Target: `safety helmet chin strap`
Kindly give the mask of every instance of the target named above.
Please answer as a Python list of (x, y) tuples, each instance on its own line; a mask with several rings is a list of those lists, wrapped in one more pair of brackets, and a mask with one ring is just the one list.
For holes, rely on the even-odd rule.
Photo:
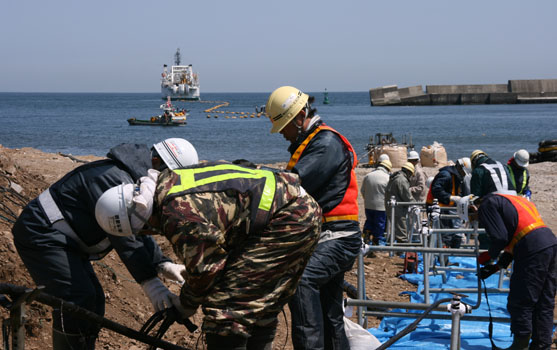
[(303, 117), (301, 125), (297, 125), (296, 123), (297, 133), (297, 137), (299, 137), (304, 131), (305, 133), (304, 126), (305, 120), (309, 117), (310, 109), (309, 103), (306, 103), (305, 107), (302, 109), (304, 112), (304, 117)]

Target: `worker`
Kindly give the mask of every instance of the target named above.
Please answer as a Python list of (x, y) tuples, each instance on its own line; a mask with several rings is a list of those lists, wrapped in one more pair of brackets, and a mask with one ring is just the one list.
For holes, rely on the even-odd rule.
[(427, 177), (424, 171), (420, 162), (420, 158), (418, 152), (413, 150), (409, 152), (409, 153), (407, 158), (408, 162), (412, 163), (414, 167), (414, 173), (410, 179), (410, 191), (415, 201), (420, 202), (424, 202), (428, 193), (428, 189), (425, 184)]
[(510, 178), (508, 169), (499, 162), (489, 158), (485, 152), (481, 150), (474, 150), (470, 157), (472, 170), (471, 183), (471, 192), (472, 194), (481, 198), (485, 195), (493, 192), (507, 194), (516, 194), (515, 188), (512, 183)]
[(376, 162), (374, 167), (377, 168), (381, 162), (386, 160), (390, 162), (390, 158), (388, 154), (384, 153), (378, 157), (378, 158), (377, 162)]
[[(127, 227), (132, 225), (131, 209), (137, 203), (145, 203), (144, 207), (153, 211), (147, 226), (149, 233), (163, 233), (172, 244), (175, 251), (185, 266), (184, 276), (185, 282), (181, 289), (180, 297), (183, 317), (190, 317), (202, 305), (204, 315), (203, 328), (209, 350), (271, 349), (278, 321), (278, 315), (294, 293), (299, 280), (319, 237), (321, 222), (321, 209), (315, 200), (301, 187), (299, 177), (294, 173), (267, 169), (257, 169), (221, 161), (203, 163), (182, 169), (164, 170), (159, 176), (154, 169), (142, 183), (146, 187), (135, 195), (131, 185), (121, 185), (107, 191), (99, 201), (98, 219), (108, 231), (115, 226), (111, 223), (117, 219)], [(126, 213), (120, 213), (118, 204), (123, 201), (128, 204)], [(140, 216), (146, 217), (150, 210), (144, 210)]]
[[(441, 168), (433, 180), (425, 203), (429, 206), (434, 205), (434, 199), (437, 199), (439, 206), (444, 207), (456, 207), (456, 203), (464, 196), (469, 195), (464, 186), (464, 177), (471, 172), (471, 163), (469, 158), (464, 157), (457, 160), (456, 165), (449, 165)], [(445, 246), (453, 248), (460, 248), (464, 235), (460, 232), (459, 234), (443, 235), (442, 239)], [(455, 229), (461, 227), (461, 220), (456, 218), (452, 219), (440, 219), (440, 224), (441, 228)], [(456, 209), (445, 210), (445, 214), (452, 215), (457, 214)]]
[(360, 192), (364, 199), (366, 220), (364, 226), (363, 233), (364, 243), (370, 244), (370, 240), (373, 245), (385, 244), (385, 239), (384, 235), (385, 231), (386, 214), (385, 209), (385, 190), (389, 180), (389, 175), (392, 168), (392, 163), (388, 160), (384, 160), (379, 163), (377, 168), (366, 175), (362, 181)]
[[(412, 163), (406, 162), (400, 170), (391, 175), (385, 191), (385, 206), (388, 210), (391, 207), (390, 202), (393, 196), (396, 202), (413, 202), (414, 200), (410, 191), (410, 185), (409, 180), (414, 172), (414, 167)], [(394, 237), (397, 242), (407, 242), (408, 240), (406, 224), (407, 206), (397, 205), (395, 209), (394, 218), (392, 218), (391, 212), (387, 213), (388, 231), (392, 233), (391, 227), (394, 228)]]
[[(26, 205), (12, 229), (16, 249), (36, 284), (45, 286), (45, 292), (103, 316), (105, 311), (105, 295), (89, 260), (100, 260), (114, 248), (132, 276), (143, 288), (156, 310), (160, 310), (173, 304), (179, 304), (177, 297), (169, 291), (157, 276), (160, 271), (164, 276), (177, 281), (184, 281), (181, 276), (184, 266), (172, 263), (163, 253), (151, 237), (119, 237), (109, 234), (100, 227), (95, 218), (95, 204), (105, 190), (123, 183), (132, 184), (146, 174), (149, 168), (173, 168), (197, 163), (197, 154), (190, 143), (183, 139), (171, 138), (153, 145), (151, 152), (146, 145), (132, 144), (121, 144), (109, 150), (107, 158), (85, 164), (71, 171)], [(56, 350), (75, 349), (94, 349), (100, 326), (67, 314), (62, 314), (60, 308), (53, 308), (52, 348)]]
[(529, 152), (524, 149), (520, 149), (514, 153), (512, 158), (508, 160), (507, 167), (510, 179), (518, 195), (521, 195), (530, 199), (531, 197), (531, 192), (529, 188), (529, 179), (530, 177), (528, 169), (529, 161)]
[[(480, 255), (479, 261), (486, 265), (480, 269), (480, 277), (484, 279), (501, 268), (505, 268), (514, 260), (513, 271), (511, 277), (507, 305), (511, 320), (511, 332), (515, 335), (510, 349), (550, 349), (552, 342), (553, 316), (557, 277), (556, 260), (557, 240), (552, 230), (545, 225), (535, 205), (524, 197), (504, 194), (488, 194), (481, 199), (477, 213), (474, 206), (470, 208), (471, 220), (477, 216), (490, 239), (489, 251)], [(496, 264), (489, 264), (490, 259), (497, 260)], [(531, 337), (532, 343), (528, 345)]]
[(286, 169), (300, 175), (302, 185), (319, 204), (323, 213), (323, 224), (319, 243), (310, 259), (293, 298), (289, 305), (292, 321), (292, 341), (295, 349), (322, 349), (326, 348), (347, 349), (349, 345), (344, 329), (343, 296), (343, 287), (344, 273), (350, 270), (363, 245), (358, 216), (358, 188), (355, 172), (357, 157), (353, 148), (346, 138), (323, 122), (316, 109), (311, 106), (312, 98), (295, 87), (283, 86), (273, 91), (268, 99), (265, 110), (272, 123), (271, 133), (280, 132), (285, 139), (290, 142), (289, 150), (291, 157)]

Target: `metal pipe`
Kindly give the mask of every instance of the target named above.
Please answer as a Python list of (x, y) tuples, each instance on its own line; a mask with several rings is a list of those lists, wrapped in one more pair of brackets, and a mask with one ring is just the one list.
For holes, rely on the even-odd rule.
[[(386, 301), (364, 300), (359, 300), (347, 298), (346, 305), (351, 306), (361, 306), (374, 308), (378, 307), (387, 308), (396, 308), (409, 309), (424, 310), (429, 308), (433, 304), (418, 303), (404, 302)], [(439, 306), (433, 310), (440, 311), (445, 311), (447, 307)]]
[[(365, 280), (364, 263), (363, 252), (358, 255), (358, 274), (357, 278), (358, 290), (358, 299), (362, 300), (365, 299)], [(367, 329), (367, 318), (364, 317), (363, 308), (364, 307), (358, 306), (357, 311), (357, 316), (358, 324), (363, 327)]]
[[(416, 318), (423, 315), (422, 313), (396, 312), (388, 312), (388, 313), (377, 311), (370, 311), (372, 310), (364, 312), (366, 316), (371, 316), (375, 317), (380, 318), (388, 316), (390, 317), (411, 318)], [(461, 321), (468, 321), (489, 322), (490, 320), (489, 316), (479, 316), (465, 315), (461, 317)], [(431, 319), (440, 319), (449, 320), (452, 316), (444, 313), (442, 314), (430, 314), (425, 317)], [(510, 323), (510, 317), (492, 317), (493, 322), (500, 323)], [(557, 323), (557, 320), (554, 320), (554, 324)]]
[(401, 247), (393, 246), (395, 247), (383, 246), (369, 246), (367, 251), (382, 251), (405, 252), (418, 252), (437, 253), (441, 253), (457, 255), (468, 256), (475, 256), (475, 251), (471, 249), (442, 248), (416, 247), (417, 246), (411, 247)]
[[(479, 289), (475, 288), (431, 288), (429, 289), (430, 293), (477, 293)], [(490, 293), (508, 293), (510, 289), (506, 288), (487, 288), (487, 292)], [(485, 290), (482, 287), (481, 291)]]

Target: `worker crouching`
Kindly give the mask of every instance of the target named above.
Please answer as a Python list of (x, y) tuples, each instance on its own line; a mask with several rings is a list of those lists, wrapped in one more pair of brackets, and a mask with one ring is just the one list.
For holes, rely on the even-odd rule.
[[(321, 209), (315, 200), (305, 193), (296, 174), (260, 169), (223, 162), (201, 164), (181, 169), (164, 171), (157, 177), (153, 203), (153, 212), (148, 224), (150, 233), (160, 230), (172, 244), (175, 252), (185, 265), (184, 282), (180, 295), (183, 316), (188, 317), (194, 314), (201, 304), (204, 315), (203, 330), (206, 335), (208, 349), (271, 349), (276, 330), (278, 314), (294, 293), (299, 280), (310, 256), (316, 246), (321, 226)], [(128, 204), (128, 213), (133, 216), (132, 204)]]

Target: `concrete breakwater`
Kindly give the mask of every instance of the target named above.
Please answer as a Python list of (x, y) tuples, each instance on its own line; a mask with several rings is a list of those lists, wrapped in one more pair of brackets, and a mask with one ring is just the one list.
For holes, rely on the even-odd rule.
[(532, 80), (509, 80), (507, 84), (483, 84), (461, 85), (426, 85), (425, 92), (421, 85), (399, 88), (395, 85), (369, 89), (371, 106), (385, 106), (402, 105), (406, 106), (427, 105), (455, 105), (478, 104), (508, 104), (531, 103), (557, 103), (557, 79), (534, 79)]

